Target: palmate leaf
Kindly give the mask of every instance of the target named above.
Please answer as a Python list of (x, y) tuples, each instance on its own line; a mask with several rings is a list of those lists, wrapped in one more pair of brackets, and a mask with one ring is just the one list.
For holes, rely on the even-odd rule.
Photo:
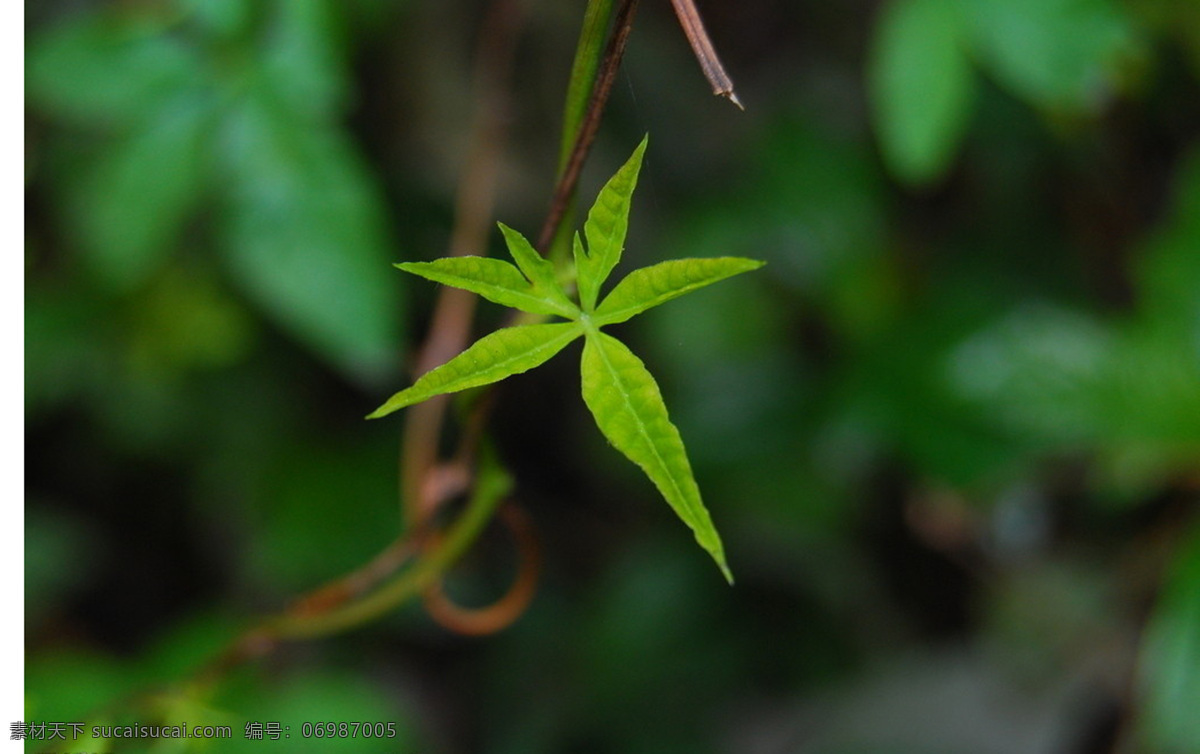
[(453, 359), (423, 375), (410, 387), (394, 395), (366, 418), (371, 419), (383, 417), (395, 411), (438, 395), (456, 392), (493, 383), (515, 374), (522, 373), (540, 365), (548, 360), (583, 332), (582, 324), (574, 322), (564, 323), (531, 325), (503, 328), (482, 338)]
[(221, 193), (227, 204), (217, 216), (225, 255), (232, 277), (267, 315), (319, 355), (356, 379), (371, 382), (392, 372), (401, 340), (401, 290), (377, 273), (387, 266), (393, 245), (389, 235), (381, 193), (365, 163), (346, 134), (332, 122), (310, 122), (276, 91), (274, 83), (265, 79), (238, 89), (238, 96), (230, 98), (221, 123), (217, 170), (223, 178)]
[(638, 146), (631, 157), (603, 187), (588, 215), (584, 228), (587, 245), (586, 254), (578, 240), (575, 245), (575, 256), (581, 305), (588, 313), (594, 309), (600, 288), (620, 259), (626, 236), (632, 194), (635, 188), (648, 138), (646, 136)]
[(540, 315), (558, 315), (575, 321), (507, 328), (485, 337), (455, 358), (420, 378), (413, 386), (395, 395), (367, 418), (377, 418), (431, 397), (489, 384), (540, 365), (582, 334), (585, 338), (582, 362), (582, 395), (604, 436), (623, 454), (643, 469), (679, 517), (691, 528), (698, 543), (709, 552), (725, 577), (732, 583), (721, 540), (702, 501), (680, 434), (669, 418), (659, 387), (640, 359), (621, 343), (598, 328), (623, 322), (645, 310), (728, 277), (761, 267), (763, 262), (735, 257), (673, 260), (637, 270), (620, 282), (597, 309), (598, 292), (620, 258), (626, 236), (631, 199), (646, 146), (645, 138), (628, 161), (603, 188), (585, 223), (586, 249), (579, 233), (574, 234), (574, 253), (580, 305), (572, 302), (559, 282), (554, 265), (539, 254), (520, 233), (500, 223), (500, 228), (517, 267), (500, 260), (477, 257), (454, 257), (426, 263), (404, 263), (395, 266), (434, 281), (471, 291), (498, 303)]
[(634, 271), (621, 281), (597, 308), (592, 318), (597, 326), (620, 323), (646, 310), (682, 295), (740, 273), (756, 269), (764, 265), (762, 261), (733, 257), (693, 258), (667, 261)]
[(513, 264), (497, 259), (472, 256), (457, 256), (438, 259), (430, 262), (402, 263), (394, 266), (433, 281), (474, 292), (490, 301), (531, 313), (560, 316), (571, 319), (578, 317), (579, 311), (558, 289), (532, 285)]
[(698, 543), (709, 552), (728, 581), (732, 582), (732, 575), (726, 563), (721, 540), (702, 501), (678, 430), (670, 421), (658, 385), (641, 360), (622, 343), (610, 336), (593, 329), (587, 333), (582, 360), (582, 394), (600, 429), (613, 446), (643, 469), (681, 519), (692, 529)]

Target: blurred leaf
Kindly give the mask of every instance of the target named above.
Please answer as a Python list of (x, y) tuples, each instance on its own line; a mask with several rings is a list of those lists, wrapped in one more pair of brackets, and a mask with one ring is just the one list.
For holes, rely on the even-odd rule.
[(1200, 459), (1200, 350), (1166, 332), (1161, 335), (1152, 329), (1127, 327), (1122, 329), (1098, 395), (1096, 411), (1103, 429), (1095, 441), (1103, 446), (1108, 438), (1156, 443), (1166, 448), (1175, 443), (1189, 448)]
[(123, 14), (81, 14), (31, 39), (27, 53), (26, 72), (26, 95), (34, 102), (60, 116), (77, 120), (84, 125), (129, 124), (160, 110), (165, 100), (185, 89), (192, 89), (203, 77), (202, 67), (194, 53), (177, 38), (163, 34), (161, 26), (150, 17), (138, 17), (131, 12)]
[(975, 80), (967, 50), (967, 31), (956, 0), (893, 0), (884, 10), (875, 33), (870, 62), (870, 88), (876, 128), (879, 133), (883, 155), (891, 170), (901, 179), (911, 184), (928, 183), (942, 174), (956, 153), (967, 124)]
[(588, 332), (582, 358), (582, 391), (584, 400), (593, 415), (600, 430), (615, 448), (644, 470), (675, 512), (693, 532), (697, 542), (710, 554), (728, 581), (733, 581), (719, 536), (703, 503), (679, 432), (671, 422), (657, 384), (640, 359), (618, 340), (601, 332)]
[(1062, 449), (1091, 448), (1100, 454), (1097, 466), (1107, 493), (1134, 503), (1161, 485), (1162, 479), (1187, 468), (1200, 453), (1200, 358), (1170, 331), (1129, 322), (1110, 324), (1079, 313), (1045, 306), (1025, 305), (963, 341), (948, 356), (946, 378), (952, 392), (984, 410), (995, 426), (1021, 436), (1041, 447)]
[(985, 404), (993, 420), (998, 424), (1056, 442), (1081, 442), (1096, 435), (1103, 416), (1096, 411), (1096, 393), (1109, 371), (1115, 338), (1103, 325), (1082, 314), (1045, 306), (1026, 305), (970, 337), (948, 355), (946, 379), (956, 395)]
[(395, 394), (366, 418), (380, 418), (400, 409), (436, 396), (491, 384), (513, 375), (523, 373), (546, 362), (583, 333), (581, 325), (575, 322), (565, 323), (515, 326), (500, 329), (480, 339), (453, 359), (421, 376), (412, 386)]
[(974, 47), (982, 64), (1016, 94), (1038, 106), (1056, 110), (1094, 111), (1107, 102), (1118, 87), (1121, 65), (1137, 51), (1138, 39), (1132, 24), (1122, 7), (1107, 0), (963, 0), (971, 23)]
[(71, 189), (72, 208), (81, 246), (88, 252), (90, 265), (105, 284), (122, 291), (139, 286), (170, 251), (191, 211), (197, 206), (206, 188), (210, 171), (209, 132), (212, 126), (207, 101), (191, 94), (167, 100), (123, 140), (104, 149), (89, 174)]
[(1088, 441), (1097, 451), (1094, 485), (1109, 504), (1134, 505), (1152, 499), (1170, 480), (1192, 472), (1200, 459), (1200, 348), (1179, 339), (1170, 329), (1139, 326), (1122, 327), (1101, 382), (1096, 386), (1092, 406), (1097, 431)]
[(251, 90), (228, 116), (222, 155), (228, 179), (225, 252), (240, 283), (268, 313), (310, 347), (353, 377), (373, 381), (389, 373), (397, 361), (399, 342), (398, 284), (388, 272), (389, 246), (386, 239), (382, 203), (366, 171), (340, 132), (312, 125), (298, 127), (295, 114), (268, 89)]
[(285, 0), (274, 4), (274, 12), (269, 21), (261, 59), (264, 73), (270, 81), (274, 92), (285, 101), (285, 105), (290, 111), (319, 119), (339, 114), (348, 95), (348, 89), (340, 47), (341, 28), (338, 22), (340, 3), (331, 3), (326, 0)]
[(190, 19), (198, 22), (206, 34), (220, 38), (233, 38), (246, 29), (249, 24), (254, 5), (258, 5), (247, 0), (175, 0), (190, 15)]
[(1183, 543), (1143, 641), (1139, 685), (1143, 699), (1141, 732), (1151, 751), (1160, 754), (1189, 754), (1200, 750), (1200, 717), (1196, 713), (1200, 708), (1200, 528), (1195, 527)]

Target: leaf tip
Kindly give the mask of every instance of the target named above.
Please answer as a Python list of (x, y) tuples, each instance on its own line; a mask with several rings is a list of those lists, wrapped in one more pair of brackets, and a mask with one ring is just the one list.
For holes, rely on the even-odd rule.
[(634, 151), (629, 161), (629, 162), (636, 165), (636, 169), (640, 170), (643, 157), (648, 146), (649, 134), (647, 131)]
[[(725, 557), (724, 549), (718, 538), (715, 544), (701, 542), (701, 546), (707, 550), (730, 587), (735, 585), (735, 579)], [(698, 542), (700, 537), (697, 537)]]
[(702, 543), (702, 547), (706, 549), (729, 586), (735, 586), (735, 579), (729, 566), (725, 558), (725, 553), (719, 542), (715, 548)]
[(406, 407), (413, 402), (410, 400), (397, 400), (398, 397), (406, 391), (401, 391), (401, 393), (391, 398), (364, 418), (367, 420), (372, 420), (382, 418), (398, 410)]

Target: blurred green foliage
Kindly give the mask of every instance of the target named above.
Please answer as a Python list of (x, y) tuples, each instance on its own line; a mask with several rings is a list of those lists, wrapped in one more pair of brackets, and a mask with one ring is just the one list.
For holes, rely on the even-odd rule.
[(1061, 118), (1098, 112), (1130, 83), (1145, 53), (1137, 20), (1109, 0), (908, 0), (887, 3), (879, 21), (872, 50), (871, 77), (873, 101), (884, 157), (899, 178), (915, 184), (926, 183), (942, 174), (954, 157), (970, 117), (976, 67), (1031, 105)]
[[(570, 359), (507, 382), (490, 429), (545, 546), (543, 584), (529, 612), (509, 631), (480, 641), (448, 636), (413, 607), (347, 636), (288, 646), (204, 689), (186, 680), (251, 619), (368, 560), (398, 533), (395, 426), (360, 421), (396, 385), (429, 317), (430, 290), (404, 298), (389, 263), (444, 255), (473, 98), (470, 49), (481, 28), (479, 4), (311, 0), (184, 0), (120, 3), (56, 1), (26, 5), (26, 718), (101, 723), (182, 719), (233, 725), (233, 744), (157, 741), (141, 751), (328, 748), (294, 734), (304, 720), (395, 721), (396, 740), (339, 742), (347, 751), (894, 752), (1190, 752), (1196, 749), (1200, 572), (1195, 526), (1200, 492), (1200, 12), (1192, 0), (886, 0), (882, 3), (704, 4), (701, 8), (748, 112), (710, 99), (666, 4), (644, 4), (581, 195), (590, 196), (647, 130), (655, 141), (630, 218), (629, 264), (733, 254), (769, 261), (768, 266), (614, 327), (658, 375), (739, 583), (731, 590), (713, 575), (648, 484), (587, 425)], [(527, 234), (540, 224), (558, 157), (559, 117), (583, 4), (531, 3), (517, 58), (497, 217)], [(496, 530), (454, 574), (471, 595), (503, 589), (512, 553)], [(246, 720), (292, 724), (290, 742), (243, 741)], [(79, 741), (70, 748), (124, 751), (137, 747)], [(476, 335), (500, 319), (484, 304)]]
[(399, 313), (395, 286), (375, 273), (392, 256), (380, 193), (339, 124), (348, 103), (348, 85), (339, 6), (314, 0), (291, 2), (169, 5), (152, 12), (110, 7), (62, 21), (35, 38), (28, 52), (27, 90), (31, 104), (47, 115), (76, 125), (95, 142), (57, 157), (53, 169), (65, 220), (90, 272), (110, 290), (126, 292), (144, 286), (171, 261), (200, 208), (213, 208), (219, 219), (210, 230), (231, 275), (253, 301), (295, 336), (354, 377), (379, 379), (396, 363)]

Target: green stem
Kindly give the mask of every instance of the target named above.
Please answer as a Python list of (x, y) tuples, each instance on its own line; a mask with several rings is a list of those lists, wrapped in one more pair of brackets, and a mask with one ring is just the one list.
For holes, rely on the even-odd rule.
[[(601, 63), (614, 6), (614, 0), (588, 0), (573, 63), (565, 101), (558, 170), (558, 178), (562, 177), (567, 168), (593, 93), (598, 69)], [(559, 229), (548, 249), (544, 250), (547, 257), (557, 265), (565, 264), (570, 255), (570, 233), (574, 219), (574, 197), (569, 197)]]
[(572, 67), (565, 104), (558, 171), (560, 176), (565, 171), (593, 90), (597, 72), (602, 56), (615, 0), (588, 0)]
[(615, 13), (612, 31), (606, 43), (603, 56), (596, 72), (595, 79), (567, 161), (558, 178), (550, 208), (535, 247), (545, 256), (560, 231), (565, 215), (573, 204), (579, 177), (596, 134), (631, 31), (638, 0), (622, 0)]

